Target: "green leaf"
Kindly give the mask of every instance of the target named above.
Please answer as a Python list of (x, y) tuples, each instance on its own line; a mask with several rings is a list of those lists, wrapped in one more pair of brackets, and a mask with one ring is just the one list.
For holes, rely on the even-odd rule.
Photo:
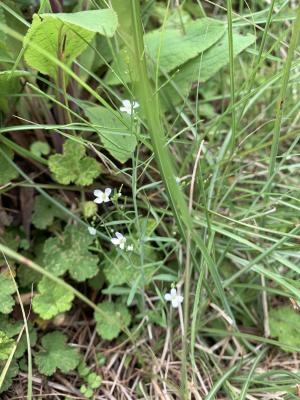
[[(6, 113), (8, 112), (10, 107), (15, 103), (18, 97), (13, 95), (20, 94), (22, 87), (20, 81), (20, 77), (22, 77), (29, 74), (25, 71), (13, 71), (15, 72), (7, 71), (1, 71), (0, 74), (0, 110)], [(0, 50), (1, 52), (1, 45)]]
[(44, 265), (47, 270), (56, 276), (62, 275), (68, 270), (72, 278), (78, 281), (83, 281), (96, 275), (98, 271), (98, 257), (89, 252), (88, 247), (92, 243), (94, 239), (83, 226), (71, 225), (66, 227), (62, 236), (60, 237), (52, 237), (46, 240), (43, 251), (44, 253)]
[(101, 106), (84, 106), (84, 108), (86, 115), (94, 126), (104, 147), (114, 158), (122, 163), (126, 162), (131, 157), (136, 147), (137, 141), (133, 129), (128, 129), (131, 125), (131, 116), (122, 114), (119, 119), (115, 116), (113, 112)]
[[(24, 325), (20, 320), (16, 322), (6, 317), (2, 317), (0, 321), (0, 330), (4, 332), (10, 339), (16, 340)], [(24, 329), (22, 336), (17, 344), (17, 348), (14, 355), (15, 358), (18, 359), (22, 357), (27, 349), (27, 340), (25, 331)], [(30, 321), (28, 321), (28, 327), (30, 342), (31, 347), (35, 346), (37, 338), (36, 331)]]
[(94, 315), (96, 322), (96, 328), (97, 332), (103, 339), (107, 340), (111, 340), (119, 336), (121, 330), (129, 325), (131, 321), (131, 316), (126, 306), (120, 303), (114, 303), (109, 301), (105, 301), (97, 305), (102, 312), (96, 311)]
[[(176, 28), (170, 26), (147, 33), (144, 37), (145, 49), (147, 57), (148, 70), (152, 71), (152, 75), (155, 76), (156, 69), (156, 65), (159, 64), (159, 75), (170, 72), (186, 62), (202, 53), (209, 48), (221, 38), (225, 34), (226, 27), (222, 22), (209, 18), (203, 18), (185, 23), (185, 32), (184, 34), (180, 25)], [(110, 84), (120, 84), (119, 75), (123, 81), (128, 82), (134, 78), (133, 72), (129, 70), (128, 52), (124, 49), (119, 54), (115, 63), (113, 63), (112, 70), (108, 72), (105, 81)]]
[(270, 330), (272, 337), (278, 337), (280, 343), (280, 347), (285, 351), (289, 352), (290, 350), (284, 346), (284, 344), (300, 348), (300, 337), (299, 333), (300, 329), (300, 316), (299, 312), (295, 311), (291, 306), (286, 306), (279, 308), (271, 310), (269, 316)]
[(31, 152), (38, 157), (39, 157), (43, 155), (48, 155), (50, 151), (50, 147), (48, 143), (43, 141), (36, 141), (31, 144), (30, 149)]
[(49, 157), (49, 168), (54, 175), (54, 179), (61, 184), (67, 185), (72, 182), (84, 186), (92, 184), (94, 179), (100, 175), (101, 169), (100, 164), (93, 158), (85, 155), (85, 147), (81, 144), (73, 140), (69, 139), (64, 143), (63, 150), (63, 154), (56, 154)]
[[(65, 214), (63, 211), (48, 200), (42, 195), (39, 195), (35, 197), (34, 211), (32, 215), (32, 222), (35, 227), (39, 229), (45, 229), (53, 223), (55, 217), (58, 218), (63, 219), (65, 218)], [(63, 206), (63, 203), (57, 199), (55, 200), (59, 201)]]
[(72, 348), (66, 344), (67, 338), (64, 334), (58, 331), (56, 331), (45, 335), (42, 339), (42, 344), (43, 350), (35, 354), (35, 361), (38, 368), (39, 372), (47, 376), (51, 376), (55, 373), (58, 368), (62, 373), (67, 373), (76, 368), (80, 360), (80, 356), (76, 348)]
[(12, 296), (15, 292), (16, 290), (15, 285), (12, 279), (4, 274), (5, 273), (0, 273), (0, 313), (2, 313), (7, 314), (11, 312), (15, 303), (15, 302)]
[(15, 344), (14, 340), (9, 338), (3, 331), (0, 331), (0, 360), (7, 360), (12, 352), (15, 345)]
[(107, 258), (104, 265), (104, 273), (106, 277), (110, 284), (116, 286), (120, 285), (127, 284), (131, 286), (144, 271), (146, 283), (152, 276), (157, 268), (154, 264), (157, 259), (157, 255), (151, 246), (145, 244), (144, 249), (144, 266), (142, 269), (141, 262), (141, 258), (139, 255), (132, 253), (125, 253), (121, 252), (116, 249), (112, 249), (107, 255)]
[[(14, 360), (13, 360), (10, 365), (7, 372), (3, 383), (1, 387), (0, 388), (0, 394), (4, 392), (9, 389), (13, 382), (13, 378), (16, 377), (19, 371), (19, 368), (17, 362)], [(3, 362), (0, 362), (0, 375), (5, 365), (5, 362), (1, 361)]]
[[(8, 183), (12, 180), (18, 177), (18, 172), (6, 159), (2, 154), (0, 150), (0, 166), (1, 164), (0, 173), (0, 185), (4, 185)], [(14, 154), (12, 150), (1, 144), (0, 149), (5, 153), (8, 158), (12, 160)], [(1, 87), (1, 83), (0, 81), (0, 85)]]
[(224, 35), (226, 28), (222, 22), (209, 18), (203, 18), (189, 22), (185, 24), (185, 34), (179, 25), (177, 29), (173, 28), (161, 29), (153, 31), (145, 35), (144, 39), (146, 52), (149, 58), (156, 63), (158, 59), (160, 69), (165, 72), (170, 72), (187, 61), (195, 57), (210, 47)]
[(96, 33), (111, 37), (114, 33), (117, 27), (117, 17), (113, 10), (109, 9), (104, 9), (100, 10), (93, 10), (67, 14), (66, 13), (48, 14), (34, 14), (32, 24), (25, 37), (24, 42), (25, 49), (24, 57), (28, 65), (44, 74), (49, 75), (56, 79), (57, 77), (57, 65), (45, 55), (40, 52), (39, 48), (47, 52), (53, 57), (57, 58), (59, 56), (65, 65), (70, 66), (73, 61), (86, 49)]
[[(180, 103), (182, 97), (184, 98), (188, 95), (192, 85), (192, 83), (199, 80), (200, 83), (205, 82), (212, 77), (223, 67), (229, 63), (229, 55), (228, 38), (225, 34), (221, 40), (201, 55), (192, 59), (186, 63), (180, 68), (179, 72), (175, 74), (173, 79), (163, 87), (163, 94), (174, 104)], [(236, 56), (252, 44), (253, 44), (256, 38), (252, 35), (244, 36), (234, 32), (233, 37), (234, 56)], [(173, 85), (177, 85), (177, 90), (174, 89)], [(179, 90), (180, 96), (178, 93)]]
[(90, 388), (95, 390), (101, 386), (102, 380), (101, 376), (97, 375), (96, 373), (92, 372), (87, 377), (87, 382)]
[(97, 211), (97, 204), (93, 201), (86, 201), (81, 203), (81, 207), (83, 214), (85, 218), (90, 218), (96, 215)]
[(74, 295), (72, 291), (68, 290), (55, 282), (45, 277), (44, 276), (38, 285), (38, 289), (39, 293), (34, 297), (32, 303), (33, 309), (41, 318), (46, 320), (52, 318), (60, 313), (67, 311), (71, 308)]

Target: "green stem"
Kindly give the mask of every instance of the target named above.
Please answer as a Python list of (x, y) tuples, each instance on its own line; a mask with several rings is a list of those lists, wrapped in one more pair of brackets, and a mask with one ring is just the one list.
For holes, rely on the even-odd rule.
[(234, 70), (234, 60), (233, 37), (233, 30), (232, 25), (233, 27), (232, 14), (232, 0), (227, 0), (227, 9), (228, 29), (228, 33), (229, 55), (229, 59), (230, 79), (230, 83), (231, 105), (232, 109), (231, 116), (231, 122), (232, 124), (231, 129), (230, 148), (231, 152), (234, 148), (236, 137), (236, 122), (235, 99), (235, 93)]
[(267, 186), (269, 190), (275, 174), (276, 160), (278, 153), (279, 144), (281, 127), (283, 114), (284, 105), (287, 93), (287, 89), (294, 52), (297, 45), (299, 36), (300, 28), (300, 5), (297, 10), (296, 18), (293, 23), (292, 34), (289, 47), (286, 61), (284, 67), (284, 71), (282, 80), (282, 84), (277, 104), (276, 117), (274, 127), (274, 132), (269, 166)]
[[(193, 241), (201, 252), (208, 266), (224, 308), (233, 320), (234, 318), (227, 301), (216, 266), (199, 234), (193, 230), (193, 224), (184, 195), (176, 181), (176, 176), (170, 152), (167, 146), (167, 141), (161, 121), (158, 97), (157, 93), (153, 91), (149, 80), (147, 74), (143, 36), (140, 13), (140, 5), (138, 0), (131, 0), (130, 5), (131, 15), (132, 43), (127, 43), (131, 64), (137, 78), (135, 83), (135, 87), (139, 101), (146, 120), (156, 162), (157, 162), (161, 175), (179, 231), (185, 243), (187, 243), (190, 234)], [(189, 309), (190, 287), (191, 263), (188, 263), (184, 273), (184, 333), (182, 353), (182, 398), (187, 400), (188, 396), (187, 363), (187, 357), (189, 326)]]

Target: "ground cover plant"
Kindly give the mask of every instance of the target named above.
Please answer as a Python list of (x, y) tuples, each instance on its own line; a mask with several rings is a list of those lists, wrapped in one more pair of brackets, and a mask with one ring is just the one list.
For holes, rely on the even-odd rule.
[(279, 0), (237, 1), (79, 0), (0, 0), (0, 397), (5, 400), (22, 399), (296, 399), (300, 397), (299, 349), (300, 345), (300, 263), (299, 54), (300, 8), (296, 1)]

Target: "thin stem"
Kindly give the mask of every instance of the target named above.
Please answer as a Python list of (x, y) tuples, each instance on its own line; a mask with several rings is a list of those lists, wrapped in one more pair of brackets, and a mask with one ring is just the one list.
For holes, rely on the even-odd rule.
[(231, 152), (234, 148), (236, 137), (236, 122), (235, 99), (235, 92), (234, 69), (234, 60), (233, 37), (233, 30), (232, 25), (233, 27), (232, 14), (232, 0), (227, 0), (227, 9), (228, 31), (229, 56), (230, 81), (231, 106), (232, 107), (231, 118), (232, 124), (231, 128), (230, 147)]
[(300, 4), (297, 10), (296, 18), (293, 23), (292, 34), (289, 47), (286, 61), (284, 67), (284, 72), (282, 80), (282, 84), (277, 104), (276, 117), (274, 127), (274, 131), (269, 167), (268, 173), (267, 192), (270, 187), (275, 174), (276, 160), (278, 153), (279, 144), (281, 127), (283, 114), (284, 105), (286, 97), (288, 84), (293, 57), (295, 49), (297, 45), (299, 36), (300, 28)]

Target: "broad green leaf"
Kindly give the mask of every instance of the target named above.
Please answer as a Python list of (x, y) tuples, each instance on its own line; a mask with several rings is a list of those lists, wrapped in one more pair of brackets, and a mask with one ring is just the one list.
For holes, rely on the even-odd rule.
[(159, 68), (165, 72), (170, 72), (184, 63), (200, 54), (210, 47), (215, 43), (224, 35), (226, 27), (222, 22), (209, 18), (202, 18), (195, 21), (192, 21), (185, 24), (185, 33), (180, 26), (176, 30), (175, 28), (159, 29), (146, 34), (144, 39), (146, 51), (149, 59), (159, 64)]
[[(65, 24), (77, 30), (79, 26), (80, 27), (91, 32), (98, 33), (108, 37), (112, 37), (117, 29), (118, 21), (116, 13), (112, 9), (109, 8), (105, 9), (84, 11), (72, 13), (59, 13), (55, 14), (55, 18), (61, 21)], [(53, 14), (42, 14), (42, 18), (47, 15), (49, 16), (53, 16)]]
[(56, 276), (61, 276), (68, 270), (73, 279), (79, 281), (83, 281), (96, 275), (98, 271), (98, 257), (89, 252), (88, 247), (92, 243), (94, 239), (83, 226), (71, 225), (66, 227), (63, 233), (60, 237), (52, 237), (46, 240), (43, 251), (44, 255), (44, 267), (50, 272)]
[(56, 218), (65, 219), (65, 213), (48, 200), (42, 195), (38, 195), (35, 199), (34, 210), (32, 217), (32, 221), (33, 225), (39, 229), (45, 229), (53, 223), (55, 216)]
[(68, 13), (46, 14), (34, 15), (32, 24), (25, 37), (24, 42), (25, 49), (24, 57), (29, 66), (39, 71), (56, 79), (57, 77), (57, 65), (45, 55), (40, 52), (39, 48), (48, 53), (55, 58), (59, 57), (66, 65), (70, 66), (73, 61), (86, 49), (96, 33), (99, 33), (108, 37), (112, 37), (117, 27), (117, 18), (115, 12), (110, 9), (104, 9), (100, 10), (93, 10), (67, 14)]
[(101, 313), (96, 311), (94, 315), (96, 322), (96, 328), (97, 332), (103, 339), (107, 340), (111, 340), (119, 336), (121, 330), (129, 325), (131, 321), (131, 316), (126, 306), (120, 303), (115, 303), (108, 301), (103, 301), (102, 303), (98, 304), (98, 308), (102, 311)]
[(9, 357), (15, 345), (15, 344), (14, 340), (9, 338), (3, 331), (0, 331), (0, 360), (7, 360)]
[[(18, 98), (17, 95), (21, 93), (22, 89), (22, 84), (21, 86), (20, 78), (24, 76), (29, 75), (27, 71), (13, 71), (15, 72), (7, 71), (0, 71), (0, 109), (6, 113), (8, 112), (10, 107), (16, 102)], [(1, 46), (0, 51), (1, 53)]]
[(300, 352), (300, 334), (299, 336), (300, 328), (300, 316), (299, 312), (294, 310), (291, 306), (286, 306), (279, 308), (271, 310), (269, 316), (270, 330), (272, 337), (278, 337), (280, 343), (280, 347), (285, 351), (291, 351), (284, 346), (284, 344), (296, 347), (298, 347)]
[(38, 285), (38, 293), (33, 299), (32, 303), (33, 309), (41, 318), (46, 320), (54, 317), (60, 313), (67, 311), (71, 308), (74, 295), (72, 291), (68, 290), (55, 282), (45, 277), (44, 276)]
[(61, 184), (67, 185), (73, 182), (80, 185), (84, 186), (92, 184), (94, 179), (100, 175), (101, 169), (100, 165), (93, 157), (86, 156), (85, 151), (85, 147), (81, 144), (73, 140), (69, 139), (64, 143), (63, 150), (63, 154), (56, 154), (49, 157), (49, 167), (54, 176), (54, 179)]
[(47, 376), (51, 376), (55, 373), (58, 368), (62, 373), (67, 373), (76, 368), (80, 360), (80, 356), (76, 348), (72, 348), (66, 344), (67, 338), (64, 334), (58, 331), (56, 331), (45, 335), (42, 339), (42, 344), (43, 350), (35, 354), (35, 362), (38, 368), (39, 372)]
[(91, 122), (93, 124), (104, 147), (113, 157), (122, 163), (126, 162), (132, 155), (137, 143), (135, 135), (132, 130), (127, 127), (131, 125), (131, 117), (126, 114), (122, 114), (119, 119), (109, 110), (104, 107), (98, 106), (84, 106), (85, 113)]
[[(16, 169), (12, 166), (2, 154), (0, 151), (0, 167), (1, 165), (0, 172), (0, 185), (4, 185), (8, 183), (12, 180), (18, 177), (18, 173)], [(5, 153), (8, 158), (12, 160), (13, 158), (13, 151), (5, 146), (1, 144), (0, 145), (0, 149)], [(1, 83), (0, 81), (0, 85), (1, 87)]]
[(14, 300), (12, 295), (14, 294), (16, 290), (15, 285), (12, 279), (4, 274), (5, 273), (0, 273), (0, 313), (2, 313), (7, 314), (11, 312), (15, 303), (15, 300)]
[[(176, 104), (180, 102), (182, 97), (186, 97), (189, 93), (193, 82), (199, 81), (200, 83), (205, 82), (212, 77), (223, 67), (229, 63), (229, 55), (228, 38), (225, 34), (221, 40), (201, 55), (192, 59), (182, 66), (179, 71), (169, 83), (165, 85), (162, 91), (164, 95), (172, 104)], [(234, 32), (233, 36), (234, 56), (236, 56), (252, 44), (253, 44), (256, 38), (252, 35), (244, 36)], [(176, 84), (177, 90), (173, 89)], [(181, 96), (177, 93), (180, 92)]]
[[(147, 33), (144, 37), (145, 48), (149, 70), (152, 71), (153, 77), (158, 64), (159, 68), (159, 75), (170, 72), (186, 62), (202, 53), (209, 48), (215, 43), (224, 35), (226, 28), (222, 22), (209, 18), (202, 18), (195, 21), (190, 21), (185, 24), (185, 34), (180, 26), (176, 28), (170, 26)], [(119, 54), (119, 56), (112, 66), (112, 71), (109, 71), (106, 78), (106, 82), (110, 84), (120, 84), (119, 75), (123, 81), (128, 82), (134, 78), (132, 71), (129, 70), (129, 66), (128, 58), (131, 56), (123, 49)], [(113, 71), (118, 75), (116, 76)]]

